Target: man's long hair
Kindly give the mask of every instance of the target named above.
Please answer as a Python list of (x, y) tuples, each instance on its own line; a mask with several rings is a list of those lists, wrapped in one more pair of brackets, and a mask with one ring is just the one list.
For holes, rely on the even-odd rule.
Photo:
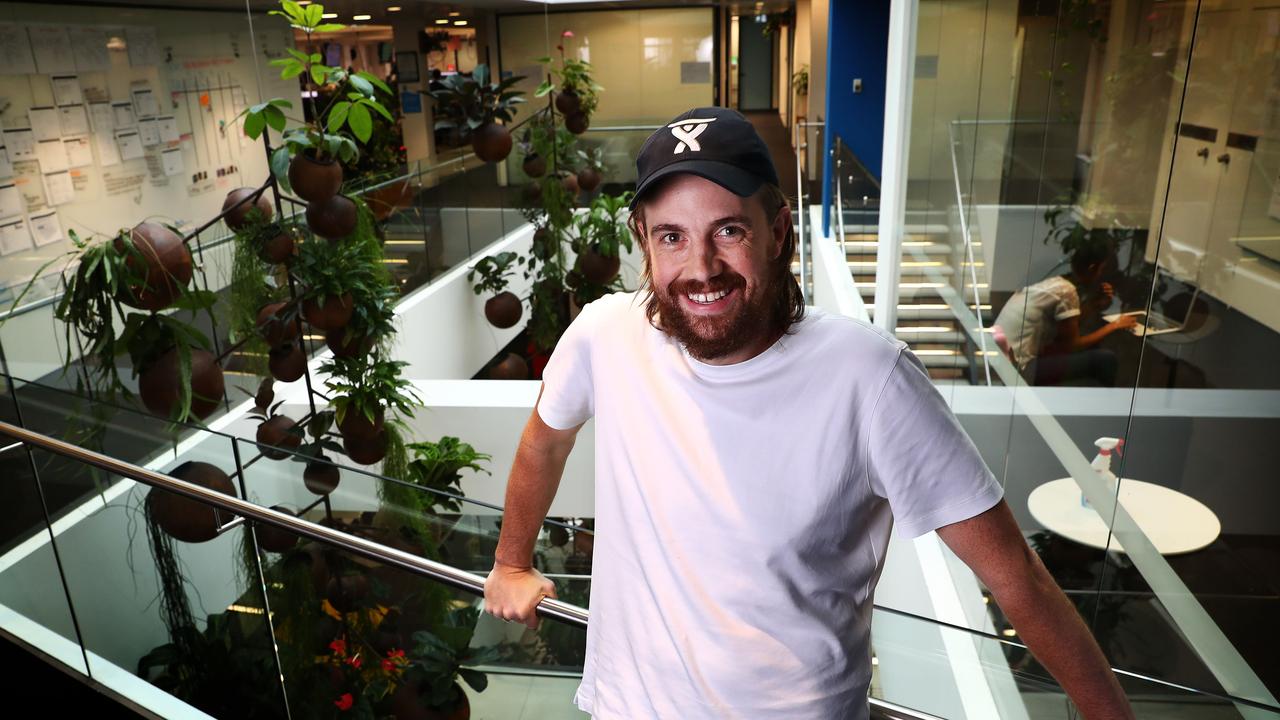
[[(786, 231), (780, 253), (772, 264), (770, 276), (771, 285), (778, 289), (769, 313), (770, 327), (790, 334), (793, 325), (803, 319), (805, 308), (804, 296), (791, 268), (792, 261), (796, 246), (795, 223), (790, 223)], [(627, 224), (637, 242), (645, 249), (645, 262), (640, 278), (640, 289), (643, 293), (646, 315), (650, 323), (654, 325), (658, 310), (658, 302), (655, 296), (648, 257), (644, 215), (645, 206), (642, 200), (630, 214)], [(771, 228), (782, 208), (790, 207), (788, 198), (779, 186), (767, 183), (755, 194), (760, 200)]]

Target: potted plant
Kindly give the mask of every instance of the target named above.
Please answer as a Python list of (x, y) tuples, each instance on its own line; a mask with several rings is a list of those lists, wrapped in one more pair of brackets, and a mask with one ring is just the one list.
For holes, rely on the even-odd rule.
[(290, 452), (295, 450), (302, 444), (302, 430), (296, 423), (286, 416), (275, 413), (285, 401), (281, 401), (265, 410), (258, 408), (248, 414), (260, 421), (256, 433), (256, 441), (263, 456), (273, 460), (283, 460), (290, 456)]
[[(225, 387), (222, 368), (210, 350), (210, 341), (201, 331), (174, 315), (131, 313), (127, 316), (119, 341), (129, 356), (138, 379), (138, 393), (145, 407), (154, 414), (179, 423), (207, 417), (222, 401)], [(207, 309), (215, 301), (211, 292), (189, 295), (182, 304), (182, 309)]]
[(798, 98), (803, 98), (807, 97), (809, 86), (809, 68), (808, 64), (804, 64), (792, 74), (792, 88)]
[(598, 147), (585, 151), (578, 151), (578, 155), (581, 161), (580, 169), (576, 173), (577, 186), (583, 191), (591, 193), (598, 187), (603, 178), (602, 172), (603, 168), (602, 149)]
[(501, 162), (511, 152), (512, 140), (509, 131), (498, 122), (508, 123), (514, 118), (516, 104), (525, 102), (521, 91), (511, 89), (514, 84), (524, 79), (523, 76), (513, 76), (491, 84), (488, 65), (479, 64), (469, 77), (460, 73), (444, 78), (439, 88), (429, 91), (430, 96), (436, 101), (439, 115), (435, 122), (435, 129), (453, 129), (470, 134), (473, 152), (485, 162)]
[[(222, 516), (211, 506), (164, 489), (154, 488), (147, 493), (145, 508), (149, 522), (153, 523), (170, 538), (189, 543), (202, 543), (217, 537), (219, 526), (231, 520), (231, 516)], [(168, 474), (180, 480), (236, 497), (237, 493), (229, 476), (216, 466), (203, 462), (188, 461), (170, 470)]]
[(354, 314), (357, 294), (363, 297), (380, 292), (383, 284), (376, 274), (380, 268), (374, 269), (365, 244), (352, 242), (336, 244), (319, 241), (310, 241), (301, 244), (297, 258), (293, 266), (293, 273), (300, 286), (298, 296), (302, 317), (312, 326), (323, 332), (338, 330), (346, 326)]
[(437, 442), (410, 443), (406, 446), (414, 458), (408, 462), (408, 478), (416, 484), (432, 491), (436, 502), (426, 510), (434, 513), (436, 508), (450, 512), (461, 512), (462, 504), (458, 498), (464, 496), (460, 483), (462, 470), (467, 469), (490, 474), (480, 463), (491, 459), (490, 455), (477, 452), (471, 445), (451, 436), (444, 436)]
[(485, 316), (490, 323), (500, 329), (510, 328), (518, 322), (523, 312), (521, 301), (516, 295), (508, 290), (508, 278), (513, 272), (518, 256), (513, 252), (503, 252), (496, 255), (482, 258), (468, 274), (468, 279), (472, 280), (475, 294), (494, 293), (485, 303)]
[(353, 295), (354, 305), (351, 319), (343, 328), (327, 331), (325, 337), (327, 346), (335, 357), (348, 358), (368, 354), (377, 344), (390, 338), (395, 332), (395, 303), (400, 294), (389, 284), (375, 284)]
[(270, 198), (265, 194), (266, 186), (259, 188), (244, 187), (232, 190), (226, 196), (222, 207), (223, 219), (228, 228), (236, 233), (251, 223), (263, 223), (268, 221), (274, 216), (274, 209)]
[[(111, 241), (112, 254), (135, 272), (129, 273), (130, 281), (117, 291), (117, 297), (122, 303), (139, 309), (157, 311), (167, 308), (179, 297), (192, 279), (194, 266), (191, 254), (182, 237), (172, 229), (159, 223), (143, 222), (126, 232), (122, 231)], [(95, 269), (95, 253), (107, 254), (105, 249), (95, 250), (93, 245), (82, 246), (77, 242), (77, 250), (83, 248), (85, 252), (81, 259), (81, 268), (90, 273)], [(117, 263), (109, 262), (100, 267), (109, 274)]]
[(330, 434), (334, 421), (334, 413), (331, 409), (318, 412), (307, 421), (305, 428), (307, 442), (300, 444), (293, 456), (294, 461), (305, 463), (303, 477), (304, 483), (308, 490), (317, 495), (327, 495), (337, 488), (341, 477), (339, 469), (330, 459), (326, 452), (337, 453), (343, 452), (342, 446), (330, 438)]
[[(334, 202), (343, 180), (341, 162), (351, 162), (360, 154), (356, 141), (367, 142), (373, 134), (373, 113), (395, 122), (390, 113), (376, 98), (376, 89), (389, 95), (393, 93), (384, 82), (367, 72), (349, 73), (342, 68), (326, 66), (320, 53), (286, 48), (289, 57), (272, 60), (271, 64), (280, 67), (282, 80), (303, 76), (309, 91), (315, 91), (321, 86), (332, 86), (327, 104), (321, 109), (311, 96), (311, 120), (286, 130), (287, 118), (284, 111), (293, 105), (287, 100), (276, 98), (252, 106), (243, 111), (245, 135), (257, 140), (268, 126), (282, 133), (283, 144), (272, 153), (271, 166), (273, 173), (295, 193), (312, 205)], [(304, 46), (311, 47), (313, 33), (339, 31), (344, 25), (323, 21), (324, 7), (316, 2), (305, 6), (289, 0), (281, 0), (281, 9), (269, 13), (286, 18), (291, 27), (305, 35)]]
[[(451, 609), (446, 621), (435, 628), (434, 632), (418, 631), (413, 634), (414, 647), (407, 653), (410, 663), (404, 675), (403, 683), (391, 697), (391, 711), (398, 720), (413, 718), (439, 718), (443, 720), (468, 720), (470, 716), (469, 702), (458, 681), (464, 682), (478, 693), (487, 688), (487, 676), (473, 667), (496, 662), (501, 656), (496, 647), (474, 648), (470, 647), (479, 612), (475, 607)], [(431, 714), (422, 713), (424, 706)]]
[(617, 274), (620, 268), (620, 254), (622, 247), (630, 251), (632, 247), (631, 232), (622, 216), (630, 201), (631, 193), (625, 192), (617, 196), (602, 194), (595, 198), (586, 212), (579, 216), (577, 227), (578, 232), (575, 247), (578, 253), (577, 268), (587, 282), (601, 286), (608, 284)]
[(352, 358), (336, 358), (326, 361), (319, 369), (328, 376), (324, 382), (332, 394), (335, 420), (343, 439), (343, 446), (350, 458), (361, 464), (371, 464), (382, 459), (386, 449), (385, 425), (388, 421), (387, 410), (403, 416), (412, 416), (413, 410), (421, 401), (413, 391), (410, 382), (401, 377), (401, 370), (408, 363), (377, 358), (356, 357)]
[[(563, 43), (556, 47), (560, 54), (560, 63), (558, 69), (552, 56), (546, 56), (538, 59), (546, 68), (547, 76), (534, 93), (536, 97), (544, 97), (559, 87), (555, 100), (555, 107), (564, 116), (565, 127), (574, 134), (583, 134), (588, 128), (591, 115), (598, 105), (598, 93), (604, 89), (592, 80), (592, 68), (588, 61), (567, 57)], [(566, 40), (573, 37), (572, 31), (563, 31), (562, 38)]]

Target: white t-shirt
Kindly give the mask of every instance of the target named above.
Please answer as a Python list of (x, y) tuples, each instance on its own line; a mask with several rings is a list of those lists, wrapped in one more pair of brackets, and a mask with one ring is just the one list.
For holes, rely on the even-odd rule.
[(1052, 342), (1056, 336), (1058, 322), (1081, 314), (1079, 295), (1074, 285), (1063, 276), (1054, 276), (1017, 291), (1006, 304), (994, 323), (1003, 330), (1016, 364), (1023, 369), (1041, 353), (1042, 348)]
[(709, 366), (690, 357), (678, 343), (650, 325), (635, 293), (609, 295), (588, 305), (563, 336), (545, 371), (538, 413), (549, 426), (565, 430), (595, 416), (596, 523), (586, 662), (575, 704), (601, 720), (676, 719), (822, 720), (866, 718), (872, 597), (894, 521), (910, 537), (982, 513), (1000, 501), (1002, 490), (930, 381), (923, 367), (900, 341), (865, 323), (811, 309), (791, 333), (751, 360), (727, 366)]

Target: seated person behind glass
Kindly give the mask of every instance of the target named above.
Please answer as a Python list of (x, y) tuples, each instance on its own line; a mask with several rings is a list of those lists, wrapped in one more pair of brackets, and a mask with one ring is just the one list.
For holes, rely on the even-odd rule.
[(1085, 335), (1080, 335), (1080, 319), (1097, 315), (1110, 304), (1114, 292), (1110, 283), (1101, 283), (1098, 296), (1082, 305), (1077, 288), (1089, 288), (1098, 285), (1110, 252), (1104, 244), (1096, 244), (1077, 249), (1071, 256), (1071, 272), (1062, 276), (1054, 276), (1020, 290), (1011, 297), (996, 320), (994, 329), (997, 341), (1033, 385), (1054, 385), (1077, 379), (1088, 379), (1102, 386), (1114, 386), (1118, 367), (1117, 357), (1111, 350), (1095, 347), (1102, 339), (1115, 331), (1133, 326), (1136, 320), (1133, 316), (1122, 316)]

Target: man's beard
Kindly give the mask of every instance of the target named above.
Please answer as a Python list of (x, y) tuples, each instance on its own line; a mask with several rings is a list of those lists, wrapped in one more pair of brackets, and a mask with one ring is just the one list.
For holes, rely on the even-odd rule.
[[(694, 358), (704, 361), (714, 360), (738, 352), (774, 331), (770, 308), (770, 300), (777, 291), (772, 275), (767, 276), (764, 284), (756, 289), (750, 298), (745, 296), (746, 281), (740, 274), (730, 273), (715, 277), (706, 283), (695, 281), (674, 281), (664, 290), (654, 289), (654, 299), (657, 304), (661, 329), (683, 345)], [(678, 299), (690, 293), (715, 293), (722, 290), (733, 290), (741, 293), (743, 303), (734, 314), (711, 317), (688, 314)]]

